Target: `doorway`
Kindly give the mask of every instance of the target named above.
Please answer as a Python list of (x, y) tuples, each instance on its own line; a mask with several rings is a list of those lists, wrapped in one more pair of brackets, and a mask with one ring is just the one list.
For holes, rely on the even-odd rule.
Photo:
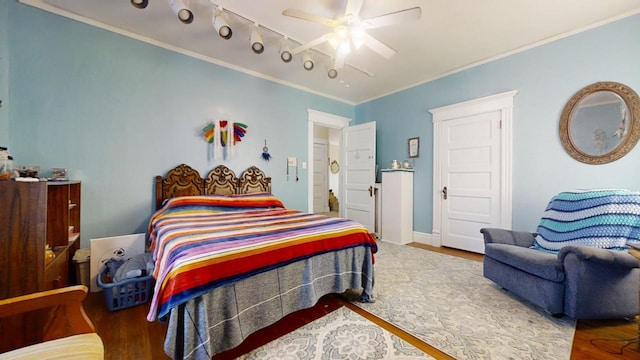
[[(331, 163), (335, 160), (338, 165), (341, 164), (343, 155), (342, 144), (342, 129), (348, 126), (351, 119), (310, 109), (308, 109), (308, 144), (309, 164), (308, 173), (310, 174), (308, 182), (308, 213), (326, 212), (324, 211), (318, 211), (326, 205), (327, 212), (330, 212), (329, 205), (329, 189), (331, 189), (338, 202), (343, 198), (341, 185), (343, 182), (340, 170), (333, 174), (330, 170)], [(318, 156), (316, 146), (317, 140), (327, 143), (327, 162), (320, 161), (316, 162)], [(316, 176), (322, 177), (325, 174), (328, 181), (326, 190), (320, 190), (315, 181)], [(338, 204), (338, 211), (334, 215), (339, 216), (341, 212), (340, 206)], [(317, 165), (323, 168), (320, 172), (316, 170)], [(318, 200), (324, 204), (317, 204)], [(325, 194), (316, 194), (321, 191)]]
[(318, 125), (314, 125), (313, 164), (313, 174), (309, 176), (313, 178), (313, 213), (337, 217), (339, 213), (340, 202), (338, 198), (340, 191), (339, 167), (340, 161), (340, 139), (341, 131), (338, 129), (330, 128)]

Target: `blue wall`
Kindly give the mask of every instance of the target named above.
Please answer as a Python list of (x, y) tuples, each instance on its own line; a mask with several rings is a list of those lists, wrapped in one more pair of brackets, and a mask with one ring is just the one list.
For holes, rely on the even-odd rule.
[(404, 159), (407, 155), (407, 138), (420, 136), (420, 156), (416, 162), (414, 206), (414, 231), (430, 233), (432, 229), (432, 116), (427, 110), (511, 90), (519, 90), (514, 100), (513, 149), (513, 229), (534, 230), (548, 200), (557, 192), (578, 188), (607, 187), (640, 190), (640, 145), (618, 161), (604, 165), (587, 165), (574, 160), (563, 150), (558, 133), (559, 118), (565, 103), (581, 88), (597, 81), (614, 81), (623, 83), (640, 93), (640, 67), (637, 62), (640, 57), (640, 14), (464, 71), (379, 99), (356, 106), (356, 123), (377, 120), (377, 162), (386, 167), (392, 159)]
[[(8, 30), (6, 25), (0, 25), (0, 101), (3, 101), (0, 105), (0, 146), (9, 147), (9, 124), (8, 95), (8, 91), (9, 87), (8, 82), (9, 57), (8, 40)], [(0, 24), (8, 24), (8, 7), (6, 2), (0, 2)]]
[[(247, 134), (237, 148), (236, 158), (223, 163), (238, 173), (251, 165), (257, 165), (273, 178), (273, 192), (290, 208), (307, 210), (307, 173), (301, 169), (300, 181), (286, 180), (285, 161), (287, 155), (307, 159), (307, 108), (354, 118), (353, 106), (224, 68), (128, 38), (11, 1), (8, 7), (8, 22), (0, 22), (0, 28), (8, 32), (10, 63), (10, 149), (17, 165), (39, 165), (45, 176), (52, 166), (69, 168), (70, 178), (82, 180), (82, 238), (86, 247), (90, 238), (144, 232), (153, 209), (154, 177), (183, 162), (200, 171), (203, 176), (219, 162), (209, 161), (207, 145), (198, 133), (209, 121), (227, 119), (248, 124)], [(272, 159), (268, 164), (259, 158), (266, 138)]]
[[(513, 228), (533, 230), (550, 196), (565, 189), (593, 187), (618, 187), (638, 190), (640, 151), (638, 147), (621, 160), (605, 165), (586, 165), (572, 159), (561, 147), (558, 134), (558, 121), (565, 102), (582, 87), (597, 81), (619, 81), (640, 92), (640, 40), (640, 14), (409, 89), (355, 107), (214, 65), (13, 2), (0, 1), (0, 97), (4, 106), (0, 110), (0, 146), (8, 143), (18, 165), (38, 165), (45, 171), (53, 167), (67, 167), (72, 178), (83, 180), (83, 242), (86, 247), (89, 238), (143, 232), (153, 208), (153, 177), (184, 161), (204, 173), (217, 164), (207, 158), (207, 146), (197, 134), (206, 122), (226, 118), (250, 125), (234, 160), (222, 162), (238, 172), (255, 163), (273, 178), (273, 190), (289, 207), (306, 210), (307, 172), (301, 172), (300, 182), (286, 181), (284, 161), (287, 155), (307, 159), (307, 107), (356, 119), (355, 124), (377, 120), (377, 162), (384, 168), (393, 160), (407, 158), (407, 138), (420, 136), (420, 157), (416, 159), (414, 228), (419, 232), (432, 232), (432, 121), (429, 109), (512, 90), (519, 90), (515, 98), (513, 161)], [(266, 138), (273, 159), (268, 164), (259, 159)]]

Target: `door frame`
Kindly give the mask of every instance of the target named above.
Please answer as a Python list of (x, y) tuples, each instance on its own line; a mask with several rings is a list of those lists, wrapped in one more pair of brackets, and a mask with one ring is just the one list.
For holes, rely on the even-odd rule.
[[(307, 163), (309, 164), (307, 170), (308, 174), (313, 174), (313, 154), (314, 132), (314, 125), (337, 129), (341, 132), (343, 128), (347, 127), (349, 123), (352, 119), (341, 116), (323, 112), (311, 109), (307, 109), (308, 119), (308, 159)], [(307, 176), (308, 180), (308, 201), (308, 212), (313, 214), (313, 184), (314, 186), (313, 176)], [(340, 172), (339, 177), (340, 187), (338, 196), (339, 200), (343, 198), (344, 184), (343, 172)], [(344, 155), (344, 147), (342, 143), (342, 134), (340, 134), (339, 146), (340, 148), (340, 163), (344, 163), (343, 159)]]
[(440, 145), (439, 135), (444, 121), (470, 116), (487, 112), (501, 111), (501, 128), (500, 179), (501, 183), (500, 190), (500, 222), (499, 227), (511, 230), (512, 222), (512, 169), (513, 135), (512, 131), (513, 113), (513, 99), (518, 90), (515, 90), (429, 110), (432, 115), (433, 129), (433, 197), (432, 222), (432, 246), (442, 246), (441, 230), (442, 196), (441, 192), (442, 184)]
[[(316, 138), (315, 137), (313, 145), (314, 150), (309, 162), (313, 162), (314, 164), (310, 169), (309, 178), (314, 178), (314, 174), (315, 168), (315, 162), (317, 155), (315, 152), (316, 145), (321, 145), (325, 147), (325, 151), (327, 155), (324, 160), (326, 164), (325, 171), (326, 179), (324, 189), (322, 189), (324, 196), (324, 203), (322, 207), (322, 212), (330, 212), (328, 200), (329, 188), (329, 164), (328, 160), (329, 148), (329, 144), (328, 140)], [(312, 185), (315, 185), (315, 180), (313, 180)], [(314, 187), (312, 186), (312, 192), (314, 191)], [(316, 213), (315, 211), (312, 213)]]

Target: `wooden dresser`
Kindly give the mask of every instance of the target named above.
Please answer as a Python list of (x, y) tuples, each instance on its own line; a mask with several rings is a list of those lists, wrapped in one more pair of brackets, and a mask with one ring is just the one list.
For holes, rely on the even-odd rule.
[[(70, 261), (80, 242), (80, 203), (81, 185), (79, 181), (56, 182), (28, 182), (0, 181), (0, 299), (12, 297), (67, 286), (73, 274)], [(44, 319), (38, 318), (37, 314), (31, 314), (33, 318), (5, 319), (0, 323), (0, 333), (15, 335), (0, 342), (0, 352), (7, 348), (20, 347), (34, 341), (38, 341)], [(45, 250), (47, 244), (54, 253), (48, 257)], [(18, 328), (24, 334), (16, 334)]]

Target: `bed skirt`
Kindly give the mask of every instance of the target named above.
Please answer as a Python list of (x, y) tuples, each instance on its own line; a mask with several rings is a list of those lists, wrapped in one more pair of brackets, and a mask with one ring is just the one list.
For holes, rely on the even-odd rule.
[(216, 289), (209, 293), (191, 300), (186, 303), (171, 310), (164, 350), (172, 359), (202, 359), (210, 360), (214, 355), (238, 346), (252, 333), (273, 324), (290, 313), (314, 306), (322, 296), (332, 293), (342, 293), (349, 289), (362, 289), (362, 301), (374, 301), (371, 297), (373, 282), (373, 268), (371, 248), (363, 246), (322, 254), (262, 273)]

